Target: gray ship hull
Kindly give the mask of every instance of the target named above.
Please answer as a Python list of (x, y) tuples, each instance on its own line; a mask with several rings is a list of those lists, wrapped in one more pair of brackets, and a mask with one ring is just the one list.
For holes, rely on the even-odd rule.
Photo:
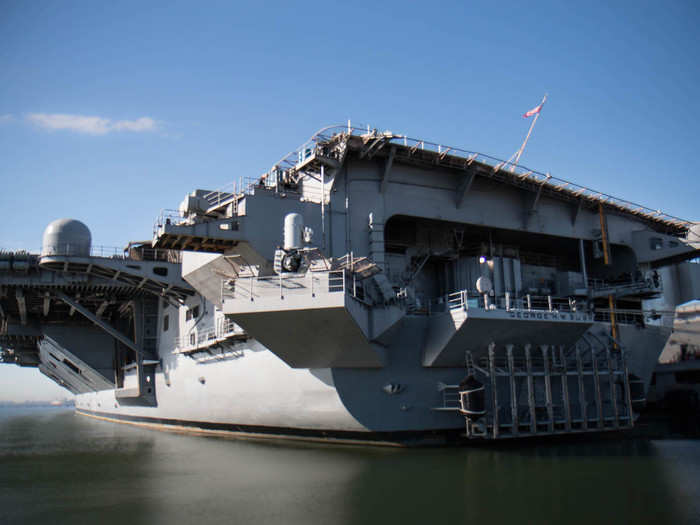
[(213, 191), (199, 189), (187, 195), (176, 211), (164, 211), (155, 221), (152, 242), (130, 243), (125, 250), (110, 254), (94, 250), (89, 229), (77, 220), (61, 219), (46, 227), (41, 254), (0, 253), (0, 339), (2, 360), (39, 370), (77, 395), (77, 412), (118, 421), (211, 433), (401, 443), (506, 439), (631, 429), (645, 399), (654, 366), (670, 333), (672, 317), (667, 311), (680, 284), (665, 267), (699, 256), (699, 225), (487, 156), (387, 132), (340, 127), (323, 129), (260, 177)]

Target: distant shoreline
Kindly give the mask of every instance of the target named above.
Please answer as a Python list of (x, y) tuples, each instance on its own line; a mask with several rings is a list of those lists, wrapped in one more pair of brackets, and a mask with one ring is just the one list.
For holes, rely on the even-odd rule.
[(28, 401), (22, 402), (0, 401), (0, 408), (17, 408), (40, 407), (53, 407), (57, 408), (70, 407), (76, 406), (73, 400), (64, 400), (62, 401)]

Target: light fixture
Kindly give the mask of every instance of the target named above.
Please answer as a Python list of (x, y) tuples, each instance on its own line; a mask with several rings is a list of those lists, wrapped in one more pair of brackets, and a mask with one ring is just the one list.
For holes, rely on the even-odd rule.
[(484, 264), (486, 261), (486, 257), (484, 256), (480, 256), (479, 258), (479, 262), (480, 264)]

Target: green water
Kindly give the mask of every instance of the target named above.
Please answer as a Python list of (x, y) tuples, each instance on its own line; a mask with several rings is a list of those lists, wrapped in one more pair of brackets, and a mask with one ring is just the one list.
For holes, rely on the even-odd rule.
[(535, 447), (396, 449), (260, 443), (166, 433), (76, 416), (67, 409), (0, 409), (0, 524), (176, 524), (180, 523), (275, 524), (416, 523), (427, 524), (616, 523), (700, 523), (700, 441), (682, 440), (642, 441), (600, 441), (552, 444)]

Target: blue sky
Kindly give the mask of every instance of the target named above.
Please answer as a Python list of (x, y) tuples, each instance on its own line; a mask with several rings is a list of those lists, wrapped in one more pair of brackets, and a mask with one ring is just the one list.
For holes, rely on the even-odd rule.
[[(30, 2), (0, 0), (0, 203), (4, 220), (0, 224), (0, 248), (39, 250), (43, 227), (56, 217), (75, 217), (92, 229), (94, 244), (113, 246), (150, 238), (152, 222), (161, 208), (176, 208), (185, 193), (196, 188), (218, 188), (241, 176), (258, 176), (323, 125), (352, 121), (507, 159), (519, 146), (530, 123), (521, 114), (539, 103), (545, 91), (550, 95), (521, 162), (530, 167), (691, 220), (699, 220), (700, 177), (694, 175), (700, 143), (699, 44), (700, 3), (689, 2), (589, 2), (584, 5), (565, 2), (341, 2)], [(0, 366), (0, 400), (8, 396), (10, 380), (34, 386), (33, 373)]]

